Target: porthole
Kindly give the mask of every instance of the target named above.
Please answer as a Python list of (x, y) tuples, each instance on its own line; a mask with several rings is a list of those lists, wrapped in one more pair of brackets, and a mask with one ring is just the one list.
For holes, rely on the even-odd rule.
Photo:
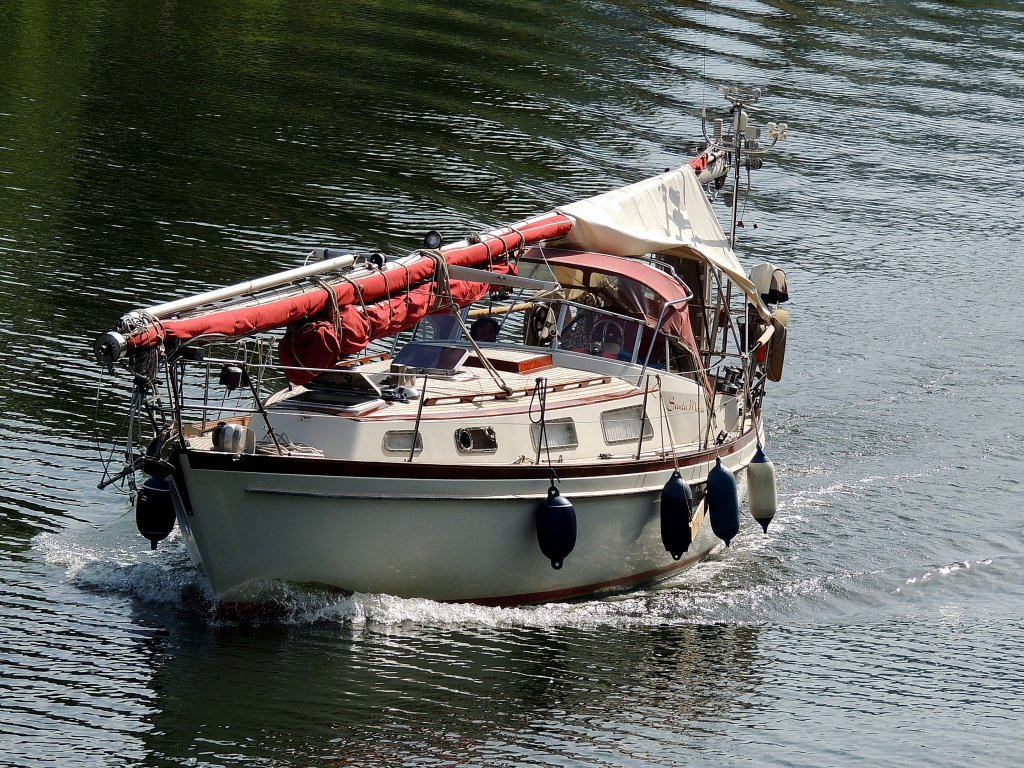
[(457, 429), (454, 434), (457, 451), (462, 454), (483, 453), (495, 453), (497, 449), (496, 433), (492, 427), (467, 427)]

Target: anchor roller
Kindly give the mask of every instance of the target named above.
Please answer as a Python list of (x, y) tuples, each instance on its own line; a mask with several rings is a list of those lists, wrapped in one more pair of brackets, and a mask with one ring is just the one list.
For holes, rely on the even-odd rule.
[(548, 490), (546, 498), (537, 505), (535, 514), (538, 543), (542, 552), (551, 562), (551, 567), (557, 570), (562, 568), (564, 559), (573, 549), (576, 543), (577, 529), (575, 509), (570, 501), (561, 495), (553, 483)]
[(674, 560), (679, 560), (683, 553), (687, 551), (692, 541), (692, 531), (691, 527), (694, 501), (692, 491), (676, 468), (664, 486), (661, 495), (661, 533), (663, 544)]
[(723, 466), (720, 458), (716, 458), (716, 465), (708, 473), (707, 484), (706, 503), (713, 531), (728, 546), (740, 529), (740, 517), (739, 500), (735, 475), (727, 468)]

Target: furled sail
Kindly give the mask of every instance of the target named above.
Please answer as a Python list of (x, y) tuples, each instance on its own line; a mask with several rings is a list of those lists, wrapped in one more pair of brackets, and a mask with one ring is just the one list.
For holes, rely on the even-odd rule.
[[(213, 308), (190, 302), (188, 311), (163, 313), (145, 309), (122, 316), (117, 332), (100, 335), (95, 344), (96, 354), (108, 364), (126, 354), (156, 346), (168, 339), (183, 341), (207, 335), (238, 336), (290, 326), (318, 319), (339, 319), (350, 336), (344, 343), (345, 350), (358, 351), (370, 341), (410, 327), (435, 307), (428, 299), (437, 292), (438, 266), (482, 267), (500, 275), (515, 270), (507, 255), (533, 243), (563, 237), (572, 227), (571, 219), (556, 213), (550, 213), (443, 247), (436, 252), (424, 251), (374, 267), (331, 276), (328, 270), (315, 283), (305, 278), (291, 289), (273, 294), (255, 294), (244, 284), (210, 293), (219, 300)], [(487, 284), (467, 281), (449, 281), (445, 287), (446, 298), (464, 307), (486, 294)], [(173, 309), (177, 302), (159, 306)]]

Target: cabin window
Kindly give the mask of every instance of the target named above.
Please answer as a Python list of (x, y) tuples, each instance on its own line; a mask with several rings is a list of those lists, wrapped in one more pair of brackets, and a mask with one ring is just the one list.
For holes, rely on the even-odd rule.
[(695, 379), (699, 367), (691, 351), (675, 339), (666, 338), (666, 347), (668, 363), (667, 370), (672, 373), (680, 373)]
[(383, 442), (383, 452), (388, 455), (401, 455), (408, 456), (413, 446), (413, 440), (415, 436), (415, 444), (414, 455), (419, 455), (423, 449), (422, 435), (412, 430), (402, 430), (400, 431), (390, 431), (386, 432)]
[(457, 451), (461, 454), (488, 453), (495, 453), (497, 449), (496, 435), (492, 427), (469, 427), (457, 429), (454, 434)]
[(546, 420), (544, 427), (544, 434), (546, 438), (546, 446), (542, 444), (542, 432), (540, 424), (531, 424), (531, 434), (535, 451), (550, 449), (555, 450), (576, 449), (579, 444), (575, 424), (571, 418), (560, 418), (562, 419)]
[(606, 411), (601, 414), (601, 421), (605, 442), (610, 445), (626, 443), (635, 443), (640, 439), (641, 419), (643, 423), (643, 440), (653, 439), (653, 427), (649, 419), (642, 412), (640, 405)]

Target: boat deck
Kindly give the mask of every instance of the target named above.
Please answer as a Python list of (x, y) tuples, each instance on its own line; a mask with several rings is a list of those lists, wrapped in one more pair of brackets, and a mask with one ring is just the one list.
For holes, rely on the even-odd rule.
[[(379, 429), (412, 429), (413, 424), (485, 419), (489, 425), (514, 425), (515, 439), (503, 438), (503, 447), (521, 442), (510, 455), (487, 458), (505, 464), (533, 451), (529, 428), (541, 414), (538, 386), (545, 389), (544, 407), (548, 413), (572, 411), (579, 424), (599, 424), (599, 410), (640, 403), (644, 391), (623, 375), (635, 368), (610, 359), (581, 359), (591, 370), (552, 364), (552, 355), (532, 350), (488, 348), (483, 351), (496, 373), (489, 372), (474, 355), (450, 375), (393, 371), (391, 360), (376, 360), (356, 367), (332, 371), (305, 386), (279, 392), (266, 400), (265, 408), (275, 429), (295, 439), (299, 448), (314, 446), (318, 449), (300, 455), (345, 457), (361, 439), (369, 439), (363, 451), (379, 452), (382, 431), (365, 432), (372, 438), (339, 437), (340, 423), (329, 427), (322, 417), (338, 417), (354, 427), (354, 422), (379, 425)], [(217, 422), (209, 421), (186, 426), (190, 447), (199, 451), (213, 450), (212, 431)], [(261, 433), (264, 420), (255, 414), (237, 423), (250, 423)], [(569, 461), (595, 458), (585, 451), (587, 456), (571, 457)], [(580, 443), (595, 444), (600, 433)], [(404, 398), (403, 389), (417, 390)], [(581, 407), (591, 415), (583, 418)], [(577, 362), (574, 355), (564, 362)], [(606, 455), (616, 452), (601, 448)]]
[[(487, 359), (495, 369), (500, 382), (472, 355), (454, 376), (429, 376), (424, 387), (424, 376), (407, 375), (406, 382), (417, 390), (423, 401), (423, 418), (441, 417), (454, 413), (465, 412), (467, 406), (521, 410), (527, 408), (537, 389), (539, 378), (546, 383), (548, 408), (588, 401), (617, 399), (637, 393), (637, 388), (633, 383), (611, 374), (552, 365), (551, 355), (528, 350), (502, 349), (483, 349)], [(414, 415), (419, 408), (419, 400), (389, 403), (387, 408), (370, 411), (366, 416), (371, 418), (376, 414), (390, 418), (403, 418), (403, 409)], [(369, 375), (390, 371), (388, 360), (363, 367), (361, 371)]]

